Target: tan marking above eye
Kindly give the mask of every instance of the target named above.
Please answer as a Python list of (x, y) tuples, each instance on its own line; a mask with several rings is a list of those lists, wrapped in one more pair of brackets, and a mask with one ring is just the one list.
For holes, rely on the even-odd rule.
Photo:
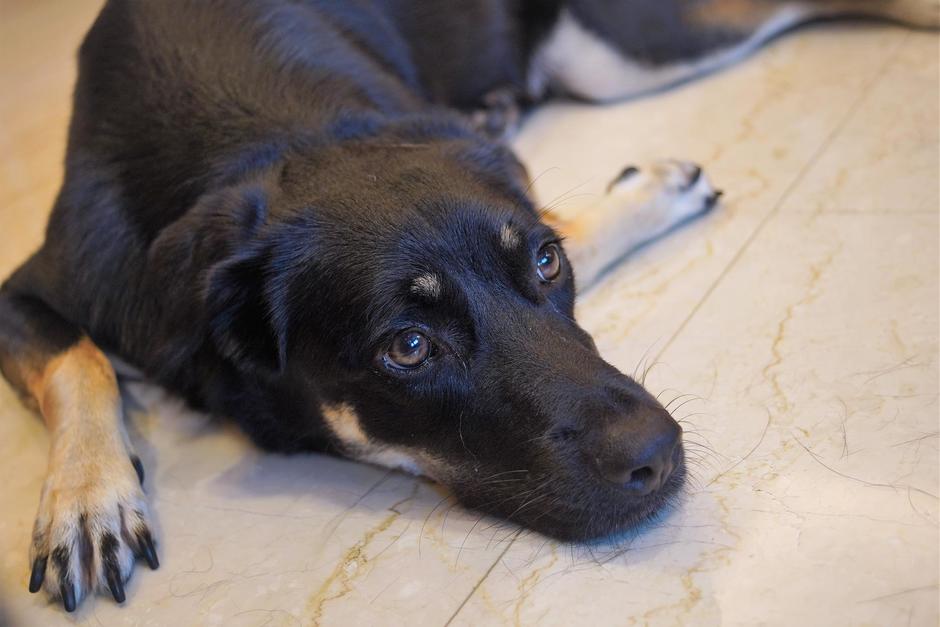
[(500, 230), (500, 243), (504, 249), (511, 250), (517, 247), (521, 242), (521, 237), (515, 228), (508, 224), (504, 224)]
[(436, 299), (440, 297), (442, 291), (441, 280), (437, 275), (429, 273), (415, 278), (412, 282), (410, 289), (412, 293), (432, 299)]

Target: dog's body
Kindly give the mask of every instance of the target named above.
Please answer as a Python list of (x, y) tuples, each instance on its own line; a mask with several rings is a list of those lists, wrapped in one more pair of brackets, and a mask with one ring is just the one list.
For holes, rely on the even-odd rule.
[(573, 264), (583, 286), (630, 249), (711, 206), (717, 196), (697, 167), (676, 161), (623, 171), (600, 204), (574, 222), (546, 225), (529, 196), (525, 170), (497, 140), (516, 104), (537, 101), (553, 90), (597, 101), (634, 95), (719, 67), (782, 29), (814, 17), (859, 13), (933, 27), (937, 3), (884, 0), (785, 2), (758, 0), (548, 2), (517, 0), (196, 1), (152, 2), (110, 1), (83, 43), (63, 188), (51, 216), (45, 243), (0, 289), (0, 366), (8, 380), (41, 410), (52, 434), (51, 461), (33, 536), (31, 591), (45, 585), (70, 611), (91, 588), (108, 588), (119, 602), (136, 553), (157, 565), (142, 488), (143, 473), (124, 431), (116, 376), (103, 351), (115, 354), (202, 410), (234, 418), (262, 447), (282, 451), (327, 451), (427, 474), (450, 486), (464, 503), (560, 537), (579, 538), (609, 533), (649, 516), (681, 488), (684, 470), (679, 426), (644, 389), (600, 360), (589, 337), (573, 323)]

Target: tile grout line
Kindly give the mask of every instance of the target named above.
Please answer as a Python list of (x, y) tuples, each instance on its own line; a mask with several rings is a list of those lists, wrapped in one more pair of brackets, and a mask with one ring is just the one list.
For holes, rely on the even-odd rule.
[(654, 363), (658, 362), (704, 305), (771, 220), (778, 215), (786, 202), (811, 170), (819, 161), (853, 118), (870, 95), (873, 87), (878, 84), (896, 60), (903, 46), (910, 38), (909, 34), (902, 38), (883, 65), (873, 77), (863, 85), (860, 94), (850, 106), (843, 119), (838, 122), (820, 146), (811, 156), (804, 166), (799, 170), (793, 180), (786, 188), (770, 211), (761, 220), (718, 276), (712, 283), (687, 316), (651, 361)]
[(443, 627), (449, 627), (483, 583), (515, 542), (517, 535), (508, 544), (473, 587), (453, 613), (444, 624)]

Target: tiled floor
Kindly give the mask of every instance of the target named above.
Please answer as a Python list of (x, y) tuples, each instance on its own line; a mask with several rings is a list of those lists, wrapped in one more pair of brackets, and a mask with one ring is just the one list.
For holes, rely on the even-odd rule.
[[(739, 67), (651, 99), (610, 107), (552, 105), (534, 116), (516, 142), (546, 202), (567, 192), (569, 208), (590, 198), (623, 164), (665, 155), (702, 161), (728, 196), (720, 210), (636, 254), (581, 301), (579, 315), (607, 358), (626, 371), (655, 363), (648, 380), (686, 420), (696, 479), (680, 511), (621, 546), (569, 547), (524, 534), (462, 510), (430, 483), (358, 464), (317, 457), (285, 458), (259, 454), (236, 432), (186, 410), (158, 390), (137, 384), (128, 388), (131, 429), (144, 458), (161, 540), (161, 569), (135, 573), (124, 608), (103, 597), (87, 601), (73, 617), (26, 591), (27, 544), (44, 468), (47, 440), (41, 424), (0, 383), (0, 619), (24, 624), (235, 625), (729, 624), (938, 624), (938, 181), (940, 177), (938, 36), (870, 25), (813, 28), (788, 36)], [(96, 2), (6, 1), (0, 27), (0, 276), (36, 245), (59, 178), (75, 45), (93, 16)]]

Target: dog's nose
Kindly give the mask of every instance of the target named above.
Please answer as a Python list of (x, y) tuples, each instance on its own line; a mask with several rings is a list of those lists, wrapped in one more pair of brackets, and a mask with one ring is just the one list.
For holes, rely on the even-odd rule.
[(674, 456), (681, 437), (682, 430), (678, 423), (664, 410), (655, 408), (645, 408), (608, 423), (605, 429), (604, 441), (595, 460), (599, 472), (604, 479), (637, 496), (645, 496), (661, 488), (673, 472), (675, 464)]

